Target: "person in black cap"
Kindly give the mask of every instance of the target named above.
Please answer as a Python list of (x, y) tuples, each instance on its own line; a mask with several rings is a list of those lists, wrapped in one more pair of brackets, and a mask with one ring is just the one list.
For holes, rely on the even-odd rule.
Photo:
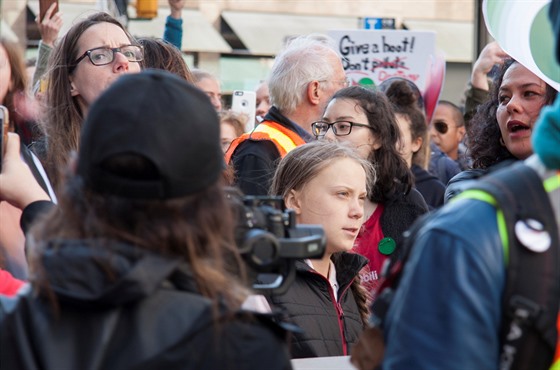
[[(70, 170), (58, 206), (34, 225), (29, 238), (32, 277), (15, 298), (0, 297), (0, 364), (7, 369), (291, 369), (282, 331), (266, 316), (240, 310), (249, 293), (236, 275), (243, 267), (234, 243), (234, 223), (221, 181), (224, 166), (217, 113), (204, 93), (168, 72), (153, 70), (121, 77), (93, 104), (82, 129), (79, 155), (74, 170)], [(13, 177), (30, 178), (17, 155), (18, 136), (11, 134), (8, 143), (8, 152), (3, 162), (5, 171), (0, 178), (4, 185), (0, 197), (22, 208), (39, 197), (31, 184), (24, 190), (15, 189)]]

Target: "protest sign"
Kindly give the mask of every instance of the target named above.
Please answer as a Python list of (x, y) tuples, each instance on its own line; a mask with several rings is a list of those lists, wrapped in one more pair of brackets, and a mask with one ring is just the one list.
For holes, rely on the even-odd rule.
[(445, 74), (445, 61), (443, 55), (435, 51), (435, 33), (430, 31), (382, 30), (333, 30), (328, 33), (335, 41), (339, 52), (343, 59), (343, 64), (347, 77), (351, 79), (351, 84), (374, 88), (385, 81), (393, 77), (401, 77), (414, 82), (421, 92), (426, 103), (425, 110), (429, 122), (440, 95)]
[(335, 41), (339, 52), (343, 59), (344, 68), (353, 85), (376, 86), (391, 77), (401, 77), (413, 81), (423, 92), (426, 86), (427, 73), (429, 73), (431, 57), (435, 54), (435, 33), (427, 31), (383, 30), (333, 30), (328, 33)]
[(557, 90), (560, 90), (560, 72), (554, 56), (554, 37), (551, 25), (548, 19), (548, 12), (550, 0), (511, 0), (507, 1), (499, 0), (483, 0), (483, 13), (487, 28), (490, 33), (504, 51)]

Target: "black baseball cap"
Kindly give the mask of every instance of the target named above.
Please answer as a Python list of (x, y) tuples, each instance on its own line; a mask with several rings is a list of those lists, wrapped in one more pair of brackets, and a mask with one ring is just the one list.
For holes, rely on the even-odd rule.
[[(224, 158), (220, 143), (220, 126), (217, 114), (208, 97), (196, 87), (166, 71), (158, 70), (146, 70), (140, 73), (124, 75), (109, 87), (92, 105), (82, 128), (77, 169), (77, 174), (83, 178), (85, 186), (99, 193), (138, 199), (171, 199), (195, 193), (217, 182), (224, 167)], [(144, 179), (109, 170), (105, 164), (110, 159), (121, 155), (138, 156), (152, 163), (156, 174), (148, 179)]]

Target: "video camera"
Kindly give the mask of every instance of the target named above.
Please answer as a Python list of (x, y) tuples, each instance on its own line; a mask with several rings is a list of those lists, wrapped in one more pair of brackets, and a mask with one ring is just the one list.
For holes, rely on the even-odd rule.
[(259, 290), (270, 290), (277, 294), (283, 294), (295, 278), (295, 259), (319, 258), (323, 256), (326, 248), (326, 239), (322, 225), (296, 225), (295, 212), (285, 208), (282, 197), (250, 196), (244, 196), (237, 190), (232, 188), (227, 191), (234, 210), (234, 213), (238, 220), (236, 230), (236, 242), (242, 256), (250, 268), (250, 276), (253, 288)]

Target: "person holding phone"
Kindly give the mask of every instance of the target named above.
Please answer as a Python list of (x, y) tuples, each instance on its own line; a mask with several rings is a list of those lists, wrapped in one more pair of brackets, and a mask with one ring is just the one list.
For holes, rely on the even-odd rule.
[[(62, 14), (58, 9), (58, 4), (56, 1), (51, 3), (44, 13), (43, 17), (41, 17), (42, 11), (35, 19), (38, 29), (41, 35), (41, 39), (39, 42), (37, 60), (35, 66), (35, 70), (33, 74), (32, 86), (35, 91), (39, 90), (39, 83), (46, 71), (49, 57), (54, 47), (54, 44), (63, 25)], [(41, 5), (44, 3), (41, 0)]]
[[(28, 107), (33, 106), (33, 102), (26, 93), (27, 89), (27, 77), (23, 61), (23, 52), (16, 43), (0, 38), (0, 81), (5, 82), (0, 84), (0, 105), (6, 106), (2, 119), (5, 133), (10, 132), (17, 132), (25, 139), (25, 143), (29, 143), (35, 136), (42, 137), (42, 130), (32, 131), (39, 127), (24, 112), (28, 111)], [(25, 252), (25, 237), (21, 230), (20, 225), (21, 210), (0, 199), (0, 268), (7, 270), (18, 279), (25, 279), (27, 275), (27, 262)], [(53, 200), (56, 199), (48, 178), (38, 157), (25, 145), (21, 146), (20, 154), (34, 175), (34, 179), (42, 185), (45, 192), (49, 192)]]
[(122, 75), (140, 72), (144, 53), (141, 47), (118, 20), (105, 13), (95, 13), (72, 26), (56, 46), (49, 63), (48, 85), (46, 93), (46, 104), (51, 108), (46, 111), (45, 120), (45, 127), (48, 139), (44, 146), (44, 164), (56, 193), (61, 186), (62, 172), (66, 167), (72, 151), (77, 151), (81, 126), (90, 106), (97, 97)]

